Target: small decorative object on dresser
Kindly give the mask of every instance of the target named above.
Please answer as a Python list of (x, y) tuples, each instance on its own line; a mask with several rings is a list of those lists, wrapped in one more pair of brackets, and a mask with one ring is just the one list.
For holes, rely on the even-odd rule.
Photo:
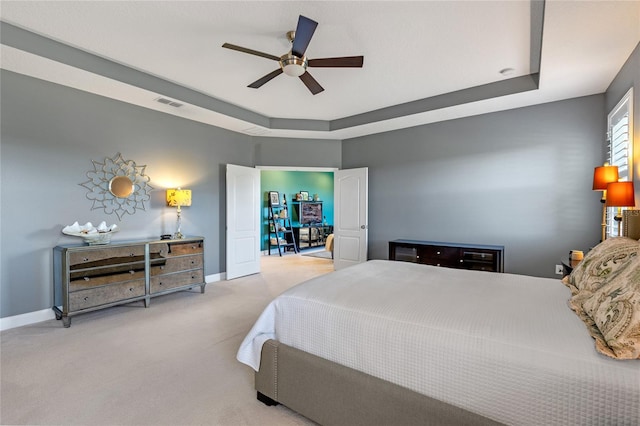
[(117, 305), (140, 301), (144, 301), (145, 308), (149, 306), (151, 298), (176, 291), (187, 290), (200, 286), (202, 294), (205, 288), (204, 273), (204, 239), (199, 237), (176, 240), (157, 240), (117, 243), (107, 246), (64, 245), (53, 248), (54, 278), (54, 311), (58, 320), (62, 319), (65, 327), (70, 327), (72, 316)]

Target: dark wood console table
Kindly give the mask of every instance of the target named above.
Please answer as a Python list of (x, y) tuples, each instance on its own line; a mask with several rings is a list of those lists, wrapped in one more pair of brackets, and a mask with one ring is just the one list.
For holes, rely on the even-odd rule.
[(504, 246), (464, 244), (443, 242), (408, 240), (402, 240), (389, 241), (389, 260), (402, 261), (439, 266), (461, 269), (466, 269), (496, 272), (504, 272)]

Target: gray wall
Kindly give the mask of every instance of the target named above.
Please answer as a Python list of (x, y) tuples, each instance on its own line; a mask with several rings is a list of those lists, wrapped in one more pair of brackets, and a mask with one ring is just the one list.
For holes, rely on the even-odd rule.
[(505, 245), (505, 268), (507, 272), (555, 278), (555, 265), (572, 249), (587, 249), (599, 241), (600, 213), (599, 194), (591, 190), (593, 167), (602, 162), (601, 149), (605, 124), (604, 95), (582, 98), (443, 122), (343, 141), (343, 168), (369, 166), (369, 258), (388, 258), (388, 240), (404, 238), (450, 242)]
[(310, 167), (315, 167), (340, 168), (341, 164), (341, 141), (335, 140), (284, 138), (255, 137), (253, 141), (256, 141), (255, 156), (256, 165), (265, 166)]

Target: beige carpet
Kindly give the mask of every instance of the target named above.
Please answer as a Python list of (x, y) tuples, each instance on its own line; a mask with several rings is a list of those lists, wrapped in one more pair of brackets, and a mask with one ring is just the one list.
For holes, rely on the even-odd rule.
[(173, 294), (153, 299), (146, 310), (141, 302), (72, 317), (72, 327), (65, 329), (60, 321), (52, 320), (5, 331), (0, 334), (0, 424), (91, 425), (304, 425), (313, 423), (282, 406), (268, 407), (257, 401), (253, 387), (253, 369), (236, 361), (235, 356), (239, 344), (269, 301), (286, 289), (306, 279), (331, 271), (334, 267), (331, 260), (288, 254), (284, 256), (263, 256), (262, 273), (234, 280), (208, 284), (204, 296), (198, 290)]

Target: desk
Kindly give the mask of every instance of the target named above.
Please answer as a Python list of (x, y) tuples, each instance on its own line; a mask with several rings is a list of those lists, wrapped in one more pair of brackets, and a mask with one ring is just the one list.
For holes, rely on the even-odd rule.
[(329, 225), (321, 225), (313, 226), (314, 225), (306, 227), (295, 227), (293, 228), (295, 239), (298, 249), (305, 249), (307, 248), (324, 246), (326, 239), (333, 231), (333, 227)]

